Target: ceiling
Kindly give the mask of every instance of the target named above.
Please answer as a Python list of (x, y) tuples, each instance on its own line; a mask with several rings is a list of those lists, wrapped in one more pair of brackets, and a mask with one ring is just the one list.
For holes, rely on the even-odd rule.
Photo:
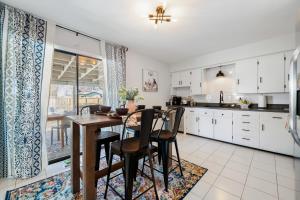
[[(84, 0), (2, 0), (3, 2), (30, 12), (41, 17), (58, 23), (73, 29), (105, 40), (124, 45), (138, 52), (169, 64), (178, 62), (191, 57), (241, 45), (285, 34), (294, 32), (296, 19), (295, 15), (298, 8), (299, 10), (299, 0), (184, 0)], [(159, 3), (166, 3), (166, 14), (170, 14), (178, 21), (169, 23), (159, 24), (156, 30), (153, 25), (147, 18), (147, 15), (153, 12)]]

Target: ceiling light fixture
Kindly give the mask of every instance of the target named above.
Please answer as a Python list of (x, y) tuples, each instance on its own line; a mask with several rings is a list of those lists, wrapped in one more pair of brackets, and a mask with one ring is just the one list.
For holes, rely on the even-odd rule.
[(224, 77), (225, 76), (223, 72), (221, 70), (222, 65), (221, 67), (220, 65), (220, 70), (219, 71), (216, 75), (216, 77)]
[(165, 8), (161, 5), (159, 6), (157, 6), (156, 10), (156, 14), (149, 14), (149, 20), (150, 20), (155, 22), (155, 24), (158, 24), (158, 22), (162, 23), (163, 22), (171, 22), (171, 16), (169, 15), (165, 15)]

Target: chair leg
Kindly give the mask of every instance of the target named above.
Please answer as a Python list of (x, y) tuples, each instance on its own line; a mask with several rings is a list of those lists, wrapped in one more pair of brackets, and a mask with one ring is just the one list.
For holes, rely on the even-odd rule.
[(158, 142), (158, 161), (160, 166), (161, 162), (162, 156), (161, 153), (162, 155), (162, 150), (160, 142)]
[(165, 191), (168, 192), (168, 180), (169, 164), (169, 156), (168, 158), (169, 152), (169, 142), (167, 141), (163, 141), (161, 142), (162, 154), (163, 170), (164, 181), (165, 185)]
[[(153, 185), (156, 197), (156, 200), (157, 200), (159, 199), (157, 191), (155, 179), (154, 172), (153, 164), (152, 159), (152, 155), (149, 149), (148, 150), (148, 156), (150, 165), (150, 169), (152, 178)], [(145, 160), (145, 157), (144, 158)]]
[(110, 154), (108, 168), (108, 172), (107, 176), (106, 185), (104, 197), (106, 200), (107, 194), (109, 183), (110, 176), (112, 163), (113, 155), (111, 151)]
[(144, 174), (144, 172), (145, 160), (146, 156), (144, 156), (143, 161), (142, 169), (141, 172), (141, 176), (145, 175)]
[[(96, 160), (95, 167), (95, 171), (98, 171), (100, 166), (100, 162), (101, 150), (101, 143), (97, 142), (96, 145)], [(98, 182), (96, 179), (95, 184), (96, 189), (97, 187), (97, 182)]]
[(64, 131), (65, 131), (66, 145), (68, 145), (68, 137), (67, 128), (65, 128)]
[(110, 144), (111, 143), (107, 142), (104, 144), (105, 149), (106, 161), (108, 165), (109, 159), (109, 154), (110, 148)]
[(133, 166), (131, 165), (135, 165), (136, 156), (134, 155), (126, 154), (124, 155), (125, 161), (125, 195), (125, 199), (127, 200), (131, 200), (132, 198), (133, 184), (133, 180), (135, 171)]
[(133, 165), (134, 163), (133, 169), (134, 167), (134, 181), (136, 181), (137, 174), (138, 170), (138, 164), (139, 160), (137, 159), (135, 159)]
[(174, 141), (175, 144), (176, 152), (179, 165), (180, 170), (182, 177), (183, 175), (184, 177), (183, 172), (180, 159), (178, 148), (177, 140), (175, 138), (175, 143)]

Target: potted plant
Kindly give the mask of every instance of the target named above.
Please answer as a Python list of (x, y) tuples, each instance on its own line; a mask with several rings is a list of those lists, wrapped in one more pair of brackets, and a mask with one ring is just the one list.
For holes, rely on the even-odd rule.
[(248, 100), (244, 98), (240, 98), (239, 101), (241, 109), (248, 109), (250, 104), (252, 103)]
[(130, 88), (128, 89), (123, 86), (121, 86), (121, 88), (119, 90), (119, 96), (121, 103), (121, 105), (125, 106), (125, 103), (128, 110), (129, 112), (133, 112), (137, 109), (136, 108), (135, 102), (145, 99), (143, 97), (139, 95), (139, 91), (138, 88)]

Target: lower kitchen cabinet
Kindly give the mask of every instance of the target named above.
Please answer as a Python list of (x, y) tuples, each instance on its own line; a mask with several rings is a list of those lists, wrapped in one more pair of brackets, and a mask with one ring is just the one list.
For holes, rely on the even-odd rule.
[(198, 111), (199, 119), (198, 123), (199, 129), (199, 135), (205, 137), (209, 138), (213, 138), (214, 134), (214, 130), (213, 115), (213, 111), (211, 110), (202, 109)]
[(259, 148), (259, 112), (243, 111), (236, 111), (234, 112), (233, 113), (233, 143), (241, 145), (246, 146), (257, 148)]
[(287, 125), (288, 119), (288, 114), (284, 113), (260, 113), (260, 148), (266, 150), (289, 155), (294, 155), (294, 142), (292, 137), (288, 131), (288, 123)]
[(198, 109), (190, 108), (186, 108), (185, 113), (185, 119), (184, 124), (185, 128), (185, 132), (188, 133), (196, 135), (200, 135), (197, 133), (199, 132), (198, 127)]
[(232, 142), (232, 111), (224, 110), (215, 110), (214, 113), (214, 138), (218, 140), (229, 142)]

